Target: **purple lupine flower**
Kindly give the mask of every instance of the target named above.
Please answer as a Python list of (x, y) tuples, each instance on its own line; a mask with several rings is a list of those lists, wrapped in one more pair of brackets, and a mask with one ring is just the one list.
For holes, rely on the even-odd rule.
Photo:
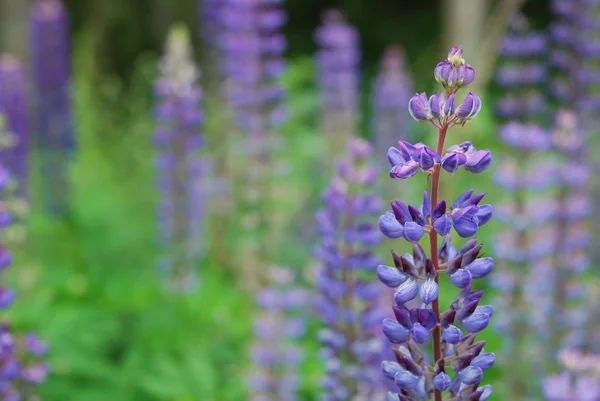
[(372, 252), (383, 239), (375, 226), (369, 222), (369, 218), (377, 214), (383, 205), (373, 190), (378, 170), (366, 161), (371, 151), (368, 143), (363, 140), (355, 139), (349, 143), (350, 158), (339, 162), (336, 176), (323, 194), (324, 208), (318, 211), (316, 216), (321, 238), (315, 249), (315, 255), (321, 263), (316, 284), (321, 294), (316, 304), (326, 328), (321, 331), (319, 337), (323, 345), (322, 354), (326, 362), (327, 376), (323, 384), (325, 399), (339, 400), (360, 399), (377, 399), (382, 396), (379, 389), (381, 380), (378, 370), (382, 348), (382, 338), (376, 329), (383, 316), (380, 305), (380, 283), (365, 280), (363, 273), (377, 268), (381, 261)]
[(11, 172), (17, 182), (16, 191), (17, 198), (28, 199), (29, 175), (28, 167), (29, 155), (29, 122), (25, 72), (19, 60), (9, 54), (2, 54), (0, 58), (0, 113), (3, 117), (3, 125), (0, 129), (3, 134), (2, 143), (0, 147), (0, 158)]
[[(488, 150), (476, 150), (470, 141), (449, 147), (445, 154), (441, 154), (449, 128), (465, 124), (476, 116), (481, 107), (481, 100), (471, 91), (459, 105), (456, 94), (459, 90), (473, 82), (475, 71), (463, 60), (461, 47), (455, 47), (450, 50), (447, 60), (439, 63), (434, 72), (435, 77), (443, 86), (443, 92), (429, 97), (424, 93), (415, 95), (409, 102), (409, 113), (418, 121), (429, 121), (438, 131), (437, 151), (421, 143), (413, 145), (400, 139), (398, 148), (389, 148), (388, 159), (392, 167), (390, 177), (405, 180), (421, 171), (425, 173), (432, 184), (430, 191), (426, 191), (420, 206), (407, 205), (397, 199), (392, 204), (392, 210), (385, 213), (380, 219), (380, 230), (390, 238), (402, 237), (412, 245), (412, 255), (401, 256), (392, 251), (394, 266), (383, 266), (378, 269), (378, 276), (385, 285), (395, 289), (394, 319), (386, 319), (383, 323), (383, 332), (393, 345), (396, 362), (387, 361), (382, 364), (383, 375), (395, 382), (399, 389), (399, 394), (389, 393), (387, 399), (406, 401), (428, 399), (443, 400), (443, 393), (448, 392), (448, 399), (486, 401), (491, 396), (491, 385), (479, 386), (483, 379), (483, 372), (491, 367), (495, 360), (495, 355), (484, 351), (485, 341), (475, 342), (476, 335), (489, 325), (493, 312), (493, 306), (481, 304), (483, 291), (473, 289), (471, 281), (488, 276), (494, 268), (494, 261), (482, 253), (483, 244), (478, 244), (477, 238), (471, 238), (458, 251), (452, 243), (452, 231), (464, 238), (472, 237), (492, 216), (492, 206), (480, 204), (485, 194), (475, 194), (473, 189), (463, 193), (452, 203), (439, 199), (439, 180), (443, 169), (452, 174), (461, 166), (470, 172), (481, 173), (491, 165), (492, 157)], [(438, 276), (448, 274), (450, 283), (461, 290), (447, 311), (440, 312)], [(429, 236), (430, 249), (427, 253), (419, 243), (425, 235)], [(433, 352), (429, 353), (423, 345), (433, 342)], [(444, 239), (438, 249), (438, 235)]]
[(382, 59), (379, 73), (375, 81), (372, 94), (373, 114), (372, 122), (374, 143), (377, 154), (385, 151), (391, 142), (399, 137), (403, 139), (408, 139), (408, 132), (410, 128), (411, 122), (404, 112), (401, 112), (413, 93), (413, 83), (406, 66), (406, 58), (402, 48), (394, 47), (387, 49)]
[(298, 340), (304, 335), (306, 323), (303, 317), (296, 312), (309, 302), (308, 292), (293, 285), (294, 274), (289, 268), (273, 267), (268, 270), (269, 286), (259, 292), (255, 298), (263, 313), (255, 321), (255, 330), (256, 339), (251, 348), (251, 354), (254, 366), (249, 375), (248, 382), (252, 400), (272, 400), (293, 401), (299, 399), (297, 392), (299, 381), (297, 369), (303, 358), (302, 350), (297, 344)]
[[(529, 29), (525, 16), (518, 14), (512, 17), (509, 31), (500, 46), (501, 63), (496, 73), (496, 82), (503, 91), (497, 103), (496, 112), (501, 121), (499, 135), (507, 149), (501, 160), (495, 177), (496, 183), (505, 189), (506, 197), (496, 209), (496, 217), (506, 225), (505, 230), (495, 236), (494, 243), (500, 271), (493, 283), (499, 290), (496, 326), (503, 334), (505, 350), (499, 362), (503, 366), (507, 383), (503, 395), (512, 399), (532, 398), (538, 383), (529, 379), (524, 372), (533, 371), (542, 374), (539, 367), (544, 363), (540, 352), (536, 355), (527, 338), (532, 332), (543, 338), (546, 332), (547, 304), (540, 306), (548, 296), (548, 276), (538, 274), (540, 268), (549, 265), (552, 249), (546, 245), (552, 238), (546, 225), (556, 216), (556, 210), (543, 191), (554, 182), (549, 166), (541, 160), (540, 154), (551, 147), (550, 133), (538, 125), (541, 115), (547, 105), (543, 101), (541, 89), (549, 75), (544, 62), (547, 46), (545, 36)], [(511, 355), (526, 355), (518, 367), (514, 364)], [(531, 99), (539, 96), (541, 100), (532, 107)]]
[(41, 172), (45, 178), (42, 182), (42, 197), (45, 208), (53, 213), (65, 213), (69, 207), (68, 162), (75, 148), (75, 140), (71, 104), (71, 77), (70, 48), (68, 32), (68, 16), (62, 0), (36, 0), (30, 16), (32, 49), (32, 60), (34, 72), (35, 100), (34, 108), (35, 114), (35, 144), (41, 148)]
[(206, 168), (204, 160), (198, 153), (203, 146), (202, 127), (203, 116), (200, 103), (202, 94), (198, 85), (199, 71), (193, 62), (188, 33), (184, 27), (176, 27), (171, 30), (166, 46), (166, 52), (159, 64), (160, 76), (155, 85), (157, 101), (155, 108), (155, 116), (157, 123), (155, 142), (159, 152), (157, 157), (158, 183), (160, 194), (159, 220), (161, 225), (161, 243), (164, 249), (160, 265), (167, 273), (168, 281), (178, 289), (192, 288), (196, 280), (195, 265), (205, 250), (204, 225), (205, 211), (203, 178)]
[(342, 13), (337, 10), (327, 10), (322, 15), (322, 24), (315, 32), (315, 40), (319, 49), (316, 55), (318, 83), (321, 99), (321, 123), (323, 132), (327, 135), (333, 154), (340, 154), (348, 140), (356, 134), (357, 124), (359, 116), (359, 66), (360, 62), (359, 37), (357, 30), (346, 22)]

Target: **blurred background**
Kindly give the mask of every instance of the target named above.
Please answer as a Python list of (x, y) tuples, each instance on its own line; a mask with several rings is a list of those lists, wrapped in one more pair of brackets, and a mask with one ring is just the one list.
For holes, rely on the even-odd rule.
[[(556, 129), (556, 111), (566, 107), (585, 132), (591, 132), (595, 102), (577, 103), (595, 85), (583, 84), (572, 70), (597, 63), (598, 53), (575, 46), (600, 34), (600, 22), (567, 43), (547, 41), (574, 53), (575, 67), (560, 69), (526, 41), (504, 46), (504, 38), (528, 34), (551, 35), (564, 10), (548, 0), (338, 1), (306, 0), (263, 1), (264, 17), (251, 0), (0, 0), (0, 97), (3, 204), (4, 252), (12, 253), (12, 262), (3, 274), (2, 303), (6, 330), (16, 343), (2, 363), (12, 392), (21, 391), (28, 400), (210, 401), (322, 399), (322, 379), (332, 373), (319, 350), (323, 322), (311, 301), (319, 291), (320, 252), (313, 249), (322, 237), (314, 215), (323, 205), (321, 194), (335, 175), (335, 160), (348, 156), (347, 143), (353, 137), (363, 138), (374, 147), (369, 160), (378, 172), (376, 184), (367, 190), (383, 199), (382, 208), (367, 220), (374, 225), (392, 198), (420, 204), (425, 176), (412, 183), (389, 182), (386, 150), (401, 138), (434, 146), (434, 128), (411, 120), (406, 106), (413, 93), (438, 90), (432, 69), (457, 44), (478, 75), (471, 89), (484, 100), (479, 118), (453, 133), (452, 144), (470, 140), (480, 149), (491, 148), (496, 160), (540, 158), (561, 167), (575, 160), (585, 164), (584, 199), (580, 218), (545, 217), (544, 224), (559, 221), (588, 231), (580, 246), (569, 244), (569, 263), (557, 256), (561, 241), (579, 234), (567, 231), (546, 242), (542, 258), (585, 267), (568, 272), (568, 284), (587, 282), (588, 301), (574, 299), (574, 304), (589, 307), (596, 290), (589, 233), (595, 226), (591, 207), (595, 186), (595, 136), (585, 135), (585, 156), (542, 146), (524, 151), (499, 133), (507, 121), (534, 124), (549, 132)], [(491, 399), (542, 399), (542, 376), (561, 370), (532, 368), (556, 365), (555, 351), (565, 346), (562, 338), (547, 340), (534, 317), (544, 298), (551, 305), (556, 285), (536, 300), (523, 295), (536, 278), (556, 275), (537, 270), (538, 262), (503, 257), (518, 250), (497, 237), (516, 222), (501, 217), (481, 230), (478, 238), (491, 246), (486, 252), (517, 273), (496, 285), (493, 276), (484, 285), (489, 304), (499, 299), (526, 317), (511, 321), (507, 316), (480, 336), (488, 340), (487, 352), (540, 356), (517, 369), (514, 360), (503, 360), (487, 372), (484, 380), (499, 389)], [(535, 183), (508, 184), (491, 171), (478, 175), (444, 176), (442, 196), (451, 201), (468, 188), (487, 192), (486, 201), (495, 207), (521, 189), (536, 206), (557, 202), (571, 189), (555, 183), (538, 191)], [(551, 66), (529, 82), (527, 73), (497, 77), (502, 65), (522, 65), (518, 58)], [(521, 107), (517, 100), (495, 106), (505, 96), (518, 96), (524, 90), (545, 96), (541, 106)], [(390, 241), (370, 250), (389, 263), (389, 249), (406, 252), (406, 244)], [(285, 349), (278, 363), (264, 361), (260, 341)], [(569, 77), (562, 98), (543, 80), (562, 74)], [(593, 352), (588, 331), (566, 345)], [(518, 171), (554, 176), (545, 164), (514, 167)], [(267, 398), (257, 398), (268, 378), (282, 387)], [(21, 359), (22, 376), (8, 375), (9, 358)], [(594, 331), (594, 318), (585, 312), (574, 324)], [(444, 283), (441, 300), (449, 305), (457, 292)], [(569, 0), (569, 7), (596, 7), (593, 1)], [(532, 369), (540, 376), (531, 383), (521, 383)], [(374, 266), (360, 279), (376, 281)], [(50, 347), (47, 354), (40, 340), (25, 339), (33, 332)], [(513, 338), (528, 337), (520, 351)], [(524, 129), (516, 137), (535, 135)], [(596, 11), (581, 14), (600, 18)]]

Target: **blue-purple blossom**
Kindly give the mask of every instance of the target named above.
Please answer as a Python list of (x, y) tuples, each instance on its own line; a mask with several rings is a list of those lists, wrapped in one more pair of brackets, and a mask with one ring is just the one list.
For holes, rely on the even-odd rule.
[[(327, 375), (322, 385), (325, 398), (338, 400), (359, 399), (366, 397), (375, 397), (378, 392), (383, 395), (380, 382), (379, 365), (384, 343), (377, 328), (384, 315), (380, 305), (381, 288), (379, 283), (366, 280), (363, 273), (378, 270), (382, 276), (387, 277), (386, 268), (380, 266), (381, 260), (372, 254), (375, 248), (384, 239), (370, 219), (381, 210), (382, 201), (373, 194), (377, 169), (366, 161), (370, 153), (370, 146), (363, 140), (355, 139), (349, 142), (350, 157), (338, 164), (337, 173), (323, 194), (324, 208), (317, 212), (317, 221), (321, 237), (314, 251), (321, 264), (318, 272), (317, 283), (320, 295), (317, 301), (317, 308), (325, 325), (319, 336), (323, 346), (322, 353), (327, 369)], [(393, 339), (399, 342), (409, 335), (406, 329), (390, 318), (384, 325), (384, 330)], [(387, 281), (394, 284), (403, 281), (401, 277), (390, 277)], [(425, 297), (432, 297), (434, 290), (430, 289)]]
[(294, 274), (289, 268), (273, 267), (268, 272), (269, 285), (257, 294), (256, 301), (262, 312), (255, 321), (255, 331), (256, 339), (250, 350), (253, 363), (252, 369), (248, 374), (247, 384), (251, 391), (253, 399), (269, 399), (287, 401), (300, 400), (297, 392), (300, 380), (297, 370), (304, 357), (302, 350), (297, 344), (298, 340), (304, 335), (306, 328), (306, 323), (303, 316), (297, 312), (309, 302), (308, 292), (294, 285)]
[(16, 195), (21, 198), (28, 199), (29, 189), (29, 171), (28, 166), (29, 158), (30, 123), (26, 87), (26, 78), (24, 68), (18, 59), (9, 54), (2, 54), (0, 58), (0, 114), (1, 118), (0, 129), (2, 136), (2, 142), (0, 146), (0, 159), (4, 162), (7, 169), (11, 171), (13, 179), (17, 180)]
[(41, 194), (45, 208), (53, 213), (59, 214), (66, 213), (69, 208), (68, 162), (75, 148), (71, 99), (71, 79), (70, 48), (68, 32), (68, 16), (62, 0), (40, 0), (34, 3), (30, 17), (35, 96), (34, 111), (34, 143), (41, 148), (41, 172), (43, 176)]
[[(384, 319), (382, 331), (391, 343), (396, 362), (386, 361), (382, 364), (383, 375), (394, 382), (400, 391), (396, 394), (389, 392), (387, 400), (414, 401), (428, 399), (442, 400), (446, 391), (448, 399), (486, 401), (491, 395), (491, 386), (480, 386), (484, 372), (492, 366), (496, 355), (484, 351), (485, 341), (474, 342), (476, 335), (488, 326), (493, 314), (492, 305), (480, 305), (484, 291), (472, 289), (472, 281), (488, 276), (494, 268), (494, 261), (480, 252), (484, 246), (472, 237), (457, 251), (452, 241), (452, 230), (464, 238), (469, 238), (492, 218), (492, 206), (480, 204), (485, 193), (476, 194), (471, 190), (464, 192), (452, 203), (439, 199), (439, 181), (442, 168), (454, 174), (460, 166), (473, 173), (481, 173), (490, 166), (492, 159), (490, 150), (478, 150), (468, 141), (448, 148), (444, 156), (422, 143), (412, 144), (400, 139), (397, 148), (389, 148), (387, 157), (391, 167), (390, 178), (408, 179), (423, 170), (429, 177), (432, 190), (424, 192), (422, 203), (417, 207), (395, 199), (391, 204), (392, 209), (380, 216), (379, 227), (382, 233), (390, 239), (403, 238), (412, 245), (412, 254), (400, 255), (392, 251), (393, 266), (379, 265), (377, 274), (383, 284), (394, 289), (394, 319)], [(456, 125), (463, 125), (477, 115), (481, 107), (481, 100), (473, 93), (469, 93), (461, 104), (456, 103), (456, 91), (472, 83), (475, 75), (474, 69), (463, 60), (461, 47), (455, 47), (450, 50), (447, 60), (438, 63), (434, 73), (436, 80), (442, 84), (444, 91), (428, 98), (425, 93), (417, 94), (409, 100), (409, 111), (415, 120), (422, 122), (429, 121), (439, 132), (436, 149), (443, 149), (448, 129)], [(442, 273), (461, 291), (446, 311), (440, 312), (438, 282)], [(430, 249), (427, 253), (420, 243), (425, 234), (429, 236)], [(433, 353), (422, 347), (433, 342)], [(438, 239), (441, 235), (443, 243), (438, 248)]]
[(196, 264), (205, 250), (204, 228), (205, 224), (205, 179), (206, 169), (205, 162), (199, 153), (203, 145), (202, 128), (203, 117), (200, 103), (202, 94), (198, 84), (199, 72), (193, 61), (188, 33), (186, 29), (178, 26), (171, 31), (166, 47), (166, 52), (159, 65), (161, 74), (155, 85), (156, 102), (155, 115), (157, 126), (155, 134), (155, 142), (158, 149), (157, 162), (158, 171), (160, 242), (164, 249), (160, 262), (160, 267), (167, 275), (167, 281), (177, 289), (189, 289), (196, 284)]

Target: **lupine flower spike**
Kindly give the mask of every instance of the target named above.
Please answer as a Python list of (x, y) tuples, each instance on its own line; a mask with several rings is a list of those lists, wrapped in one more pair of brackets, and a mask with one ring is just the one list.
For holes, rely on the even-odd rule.
[[(543, 374), (538, 368), (544, 364), (543, 352), (538, 345), (538, 338), (548, 338), (549, 294), (550, 281), (547, 274), (539, 274), (550, 265), (552, 248), (548, 246), (549, 239), (548, 224), (555, 214), (554, 205), (543, 192), (552, 184), (552, 175), (547, 173), (551, 166), (540, 157), (551, 147), (550, 133), (536, 124), (547, 107), (542, 96), (540, 87), (546, 82), (548, 74), (542, 60), (546, 55), (546, 40), (545, 35), (529, 31), (527, 21), (521, 14), (512, 18), (510, 29), (500, 46), (501, 64), (496, 74), (496, 82), (503, 92), (496, 105), (496, 113), (503, 123), (499, 130), (501, 139), (508, 149), (499, 164), (495, 179), (507, 195), (505, 200), (496, 208), (496, 217), (506, 224), (506, 229), (494, 238), (494, 246), (500, 268), (492, 284), (498, 288), (501, 294), (496, 301), (499, 313), (495, 323), (499, 331), (503, 333), (504, 349), (500, 362), (503, 368), (503, 397), (510, 399), (524, 399), (533, 396), (538, 384), (527, 376), (531, 371)], [(518, 364), (514, 364), (514, 355), (525, 355)]]
[(26, 93), (26, 80), (24, 68), (17, 58), (9, 54), (2, 54), (0, 58), (0, 116), (2, 116), (2, 123), (0, 123), (0, 131), (3, 135), (0, 139), (0, 160), (3, 160), (16, 182), (16, 190), (15, 195), (22, 200), (28, 200), (29, 188), (29, 173), (28, 169), (29, 159), (29, 126), (28, 105)]
[(74, 151), (75, 143), (71, 105), (71, 86), (70, 47), (68, 37), (68, 16), (62, 0), (36, 0), (30, 17), (31, 23), (32, 58), (36, 99), (34, 106), (35, 116), (35, 133), (36, 144), (41, 147), (41, 170), (43, 178), (41, 192), (44, 207), (52, 213), (63, 214), (69, 210), (68, 162)]
[(372, 123), (374, 147), (377, 153), (385, 152), (391, 142), (399, 138), (407, 140), (412, 121), (403, 109), (412, 95), (413, 87), (412, 79), (407, 70), (405, 54), (401, 48), (394, 47), (386, 50), (382, 59), (379, 73), (374, 84), (372, 95), (373, 113)]
[(242, 203), (238, 207), (244, 215), (241, 221), (242, 231), (239, 236), (242, 242), (244, 264), (248, 270), (246, 282), (251, 286), (256, 279), (262, 280), (262, 266), (270, 257), (272, 247), (268, 246), (268, 241), (259, 241), (257, 231), (270, 233), (271, 223), (267, 212), (271, 189), (270, 181), (273, 170), (271, 163), (274, 151), (280, 142), (279, 129), (286, 119), (286, 114), (283, 102), (285, 93), (278, 80), (285, 66), (282, 56), (286, 46), (286, 40), (280, 31), (288, 19), (281, 7), (282, 0), (264, 1), (257, 0), (241, 1), (227, 0), (221, 11), (226, 34), (221, 35), (220, 44), (223, 51), (222, 61), (226, 79), (225, 88), (234, 118), (244, 136), (236, 150), (241, 157), (236, 158), (242, 162), (238, 164), (240, 179), (244, 182), (239, 187), (241, 192), (239, 197)]
[(155, 86), (157, 101), (155, 112), (157, 123), (155, 141), (159, 152), (157, 161), (160, 198), (159, 215), (161, 242), (164, 251), (159, 266), (166, 274), (168, 286), (174, 289), (189, 290), (196, 284), (196, 264), (205, 250), (204, 222), (205, 216), (204, 204), (205, 190), (203, 183), (206, 166), (199, 154), (204, 142), (201, 131), (203, 118), (200, 103), (202, 94), (198, 84), (199, 72), (193, 61), (188, 33), (184, 27), (179, 26), (173, 28), (167, 41), (166, 52), (159, 65), (161, 75)]
[(357, 30), (345, 21), (344, 16), (337, 10), (326, 10), (322, 16), (322, 25), (315, 31), (315, 40), (320, 50), (316, 54), (318, 73), (318, 85), (321, 95), (321, 122), (322, 130), (326, 135), (331, 154), (336, 155), (342, 154), (347, 141), (355, 135), (359, 116), (359, 65), (360, 61), (359, 38)]
[[(0, 323), (0, 370), (2, 374), (2, 384), (0, 388), (0, 398), (4, 400), (38, 400), (37, 387), (44, 383), (49, 372), (49, 366), (43, 359), (49, 348), (47, 344), (32, 333), (28, 334), (23, 337), (16, 334), (7, 321)], [(0, 309), (7, 309), (12, 305), (16, 297), (16, 293), (2, 284), (0, 288)], [(12, 264), (12, 256), (4, 246), (0, 244), (0, 271), (3, 271)], [(7, 226), (11, 224), (11, 217), (5, 207), (5, 203), (0, 203), (0, 231), (5, 230)], [(8, 171), (0, 164), (0, 192), (5, 191), (10, 179)]]
[(381, 377), (378, 371), (382, 345), (381, 333), (375, 330), (382, 317), (382, 310), (379, 306), (380, 284), (367, 279), (365, 272), (374, 271), (381, 261), (373, 253), (374, 248), (384, 239), (370, 219), (381, 210), (382, 202), (374, 192), (374, 187), (377, 171), (367, 160), (371, 151), (369, 144), (363, 140), (355, 139), (349, 142), (350, 159), (339, 162), (337, 173), (323, 194), (324, 208), (318, 211), (316, 216), (321, 238), (315, 249), (315, 255), (321, 262), (316, 283), (320, 292), (317, 308), (326, 327), (318, 334), (322, 345), (322, 356), (325, 361), (327, 375), (323, 384), (324, 391), (323, 400), (377, 400), (386, 395), (381, 390)]
[[(576, 348), (584, 345), (592, 335), (586, 335), (583, 329), (586, 313), (580, 304), (587, 298), (577, 276), (589, 266), (589, 255), (592, 242), (588, 222), (595, 213), (589, 195), (592, 171), (590, 150), (590, 139), (597, 128), (600, 103), (597, 88), (600, 83), (600, 73), (597, 66), (600, 52), (597, 30), (599, 22), (599, 4), (595, 1), (575, 0), (566, 2), (553, 0), (550, 5), (556, 19), (549, 28), (552, 47), (550, 58), (553, 75), (551, 90), (558, 108), (554, 116), (553, 148), (559, 155), (555, 169), (557, 187), (556, 206), (558, 212), (555, 221), (553, 277), (553, 297), (554, 305), (550, 344), (552, 352), (564, 347)], [(590, 344), (595, 348), (598, 344)]]
[[(428, 399), (442, 401), (447, 393), (447, 399), (466, 401), (485, 401), (491, 396), (491, 386), (482, 384), (484, 372), (495, 363), (495, 354), (484, 351), (486, 341), (476, 341), (476, 335), (487, 327), (493, 314), (492, 305), (481, 305), (483, 290), (474, 290), (472, 281), (488, 276), (494, 268), (494, 261), (481, 253), (484, 244), (477, 244), (476, 232), (492, 218), (492, 206), (481, 203), (486, 194), (469, 190), (452, 202), (439, 199), (438, 189), (442, 170), (452, 175), (461, 168), (473, 173), (482, 173), (491, 165), (492, 156), (489, 150), (478, 150), (468, 141), (445, 148), (445, 142), (449, 129), (457, 125), (463, 125), (475, 118), (481, 108), (481, 100), (473, 91), (462, 97), (457, 96), (459, 91), (473, 82), (476, 71), (462, 58), (462, 47), (452, 47), (445, 61), (439, 62), (434, 71), (435, 78), (443, 87), (442, 91), (428, 97), (425, 93), (417, 94), (409, 101), (409, 113), (418, 121), (431, 123), (438, 131), (438, 141), (435, 150), (422, 143), (412, 144), (400, 139), (398, 148), (392, 147), (388, 152), (392, 178), (405, 179), (424, 171), (431, 183), (431, 191), (425, 191), (421, 205), (415, 206), (396, 200), (391, 203), (392, 209), (380, 217), (379, 227), (388, 238), (402, 238), (412, 244), (412, 253), (402, 256), (392, 251), (393, 266), (380, 265), (377, 272), (380, 280), (387, 286), (395, 289), (394, 319), (384, 319), (383, 332), (392, 344), (396, 360), (383, 362), (382, 369), (384, 376), (395, 382), (399, 391), (388, 393), (388, 400), (404, 401)], [(440, 310), (438, 282), (442, 274), (461, 291), (446, 311)], [(456, 249), (452, 241), (453, 232), (468, 240), (460, 249)], [(428, 252), (419, 244), (425, 235), (429, 236), (430, 248)], [(431, 354), (423, 345), (431, 342), (433, 346)], [(442, 237), (442, 243), (438, 249), (438, 237)], [(418, 298), (420, 302), (412, 304)]]
[(269, 286), (258, 293), (256, 298), (259, 306), (263, 312), (255, 321), (255, 330), (256, 340), (251, 349), (251, 354), (254, 365), (249, 377), (248, 384), (252, 394), (252, 400), (267, 400), (290, 401), (300, 400), (297, 392), (299, 384), (299, 377), (297, 369), (303, 358), (302, 350), (297, 346), (298, 340), (304, 335), (306, 323), (303, 316), (297, 311), (308, 303), (308, 293), (301, 288), (293, 286), (294, 274), (289, 268), (279, 267), (273, 267), (268, 271)]

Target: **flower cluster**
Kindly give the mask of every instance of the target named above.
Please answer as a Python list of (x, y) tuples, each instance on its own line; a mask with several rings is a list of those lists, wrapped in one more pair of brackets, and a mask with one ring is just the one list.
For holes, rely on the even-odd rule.
[(369, 280), (367, 272), (374, 270), (381, 260), (372, 253), (374, 249), (384, 238), (369, 220), (381, 210), (382, 202), (373, 191), (378, 169), (366, 162), (371, 152), (369, 144), (362, 140), (354, 139), (349, 144), (350, 159), (341, 161), (337, 168), (337, 174), (323, 195), (325, 207), (317, 212), (316, 218), (321, 236), (320, 242), (315, 249), (315, 255), (321, 263), (317, 279), (317, 284), (320, 294), (317, 307), (326, 326), (318, 335), (323, 346), (322, 355), (326, 362), (327, 376), (323, 384), (326, 400), (350, 400), (377, 399), (382, 396), (380, 388), (381, 381), (377, 366), (382, 350), (382, 339), (376, 328), (382, 317), (382, 309), (378, 307), (381, 287), (379, 283)]
[(322, 16), (322, 25), (315, 31), (315, 40), (319, 48), (316, 57), (317, 63), (318, 85), (321, 94), (322, 120), (322, 131), (328, 135), (333, 154), (341, 154), (347, 142), (355, 133), (359, 116), (359, 105), (360, 99), (358, 90), (360, 77), (359, 72), (360, 57), (359, 46), (359, 38), (357, 30), (345, 21), (343, 16), (338, 10), (326, 10)]
[(29, 175), (28, 171), (30, 126), (28, 115), (28, 105), (26, 93), (26, 82), (25, 71), (19, 60), (9, 54), (0, 55), (0, 113), (3, 122), (0, 131), (2, 135), (0, 147), (0, 158), (5, 164), (17, 182), (16, 194), (19, 198), (28, 199)]
[(189, 288), (195, 284), (195, 264), (204, 251), (205, 189), (203, 185), (204, 162), (198, 153), (203, 145), (201, 130), (203, 117), (200, 104), (202, 94), (198, 84), (199, 72), (192, 59), (191, 47), (187, 30), (182, 27), (174, 27), (170, 33), (166, 47), (166, 52), (159, 64), (161, 74), (154, 87), (157, 100), (155, 108), (155, 116), (157, 123), (155, 142), (158, 149), (158, 185), (160, 192), (159, 220), (161, 225), (161, 243), (164, 248), (164, 253), (159, 266), (167, 272), (169, 284), (181, 289)]
[(404, 52), (401, 48), (392, 47), (386, 50), (382, 60), (379, 72), (374, 84), (372, 93), (373, 115), (372, 121), (373, 125), (373, 141), (375, 145), (375, 150), (379, 153), (385, 151), (389, 143), (399, 136), (403, 139), (407, 140), (411, 121), (402, 110), (410, 98), (413, 88), (412, 77), (408, 74)]
[[(409, 113), (418, 121), (430, 121), (438, 131), (439, 137), (436, 151), (423, 144), (412, 145), (400, 140), (398, 148), (389, 148), (388, 158), (392, 167), (390, 174), (392, 178), (404, 179), (413, 176), (419, 171), (425, 172), (431, 180), (431, 192), (426, 191), (420, 208), (397, 201), (392, 202), (392, 210), (381, 216), (379, 223), (382, 233), (390, 238), (403, 238), (412, 245), (412, 253), (401, 256), (392, 250), (394, 266), (379, 265), (377, 272), (382, 283), (395, 290), (394, 319), (384, 319), (383, 332), (392, 344), (397, 344), (393, 349), (397, 361), (387, 361), (382, 364), (383, 375), (394, 381), (399, 389), (399, 394), (389, 393), (388, 400), (407, 401), (427, 398), (441, 401), (445, 391), (453, 400), (487, 400), (491, 394), (491, 385), (480, 386), (484, 372), (495, 363), (495, 354), (484, 351), (486, 341), (475, 341), (476, 335), (487, 327), (493, 314), (493, 306), (480, 304), (484, 292), (473, 288), (473, 281), (487, 276), (494, 269), (494, 260), (481, 254), (482, 246), (473, 235), (492, 218), (492, 206), (480, 204), (485, 194), (474, 194), (473, 189), (464, 193), (448, 207), (446, 200), (438, 201), (440, 173), (442, 169), (454, 174), (461, 165), (469, 172), (481, 173), (491, 165), (492, 157), (488, 150), (477, 151), (469, 141), (450, 147), (442, 154), (448, 129), (455, 125), (463, 125), (475, 117), (481, 108), (481, 102), (475, 93), (469, 93), (462, 104), (456, 108), (456, 92), (474, 81), (474, 69), (463, 60), (460, 46), (450, 49), (447, 59), (439, 63), (434, 72), (435, 77), (445, 90), (439, 95), (416, 94), (409, 102)], [(447, 310), (440, 313), (438, 280), (441, 274), (449, 275), (449, 281), (461, 291)], [(453, 231), (463, 238), (471, 238), (457, 251), (452, 241)], [(429, 234), (430, 252), (426, 252), (419, 243), (425, 234)], [(429, 354), (422, 346), (432, 340), (434, 353)], [(438, 236), (443, 236), (442, 244), (438, 249)]]
[(34, 5), (30, 16), (31, 24), (32, 56), (36, 101), (34, 105), (35, 117), (35, 134), (36, 144), (42, 148), (41, 169), (43, 175), (50, 178), (42, 180), (42, 195), (45, 206), (52, 213), (65, 213), (69, 208), (68, 167), (69, 156), (74, 152), (75, 144), (71, 108), (70, 79), (71, 81), (70, 53), (68, 37), (68, 16), (62, 0), (38, 0)]
[(434, 170), (440, 166), (449, 173), (454, 173), (462, 166), (466, 170), (473, 173), (480, 173), (486, 170), (490, 166), (492, 159), (490, 150), (476, 150), (472, 143), (468, 141), (449, 147), (444, 155), (440, 155), (435, 151), (422, 143), (418, 143), (413, 145), (400, 139), (398, 148), (391, 147), (388, 152), (388, 160), (392, 167), (390, 171), (390, 178), (404, 179), (412, 177), (421, 171), (431, 174)]
[(293, 287), (294, 275), (288, 268), (278, 267), (269, 269), (268, 276), (271, 285), (257, 293), (256, 301), (263, 312), (255, 321), (255, 330), (256, 340), (251, 349), (251, 354), (254, 365), (250, 375), (248, 384), (253, 393), (251, 400), (270, 400), (293, 401), (298, 400), (297, 390), (299, 382), (297, 368), (303, 357), (302, 351), (296, 342), (305, 334), (305, 320), (295, 312), (308, 303), (308, 293), (302, 289)]

